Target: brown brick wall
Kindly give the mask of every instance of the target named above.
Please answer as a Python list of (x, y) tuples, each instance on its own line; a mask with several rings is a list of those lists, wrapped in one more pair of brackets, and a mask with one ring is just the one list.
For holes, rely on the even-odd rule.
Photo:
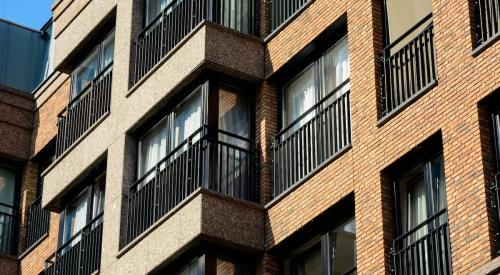
[(48, 237), (42, 242), (21, 259), (20, 268), (20, 275), (35, 275), (39, 273), (44, 270), (45, 265), (45, 261), (53, 255), (56, 250), (58, 241), (59, 223), (59, 214), (55, 213), (51, 213), (50, 225), (50, 229)]
[(377, 127), (378, 111), (377, 99), (380, 92), (378, 88), (378, 54), (381, 48), (380, 15), (379, 2), (363, 0), (339, 1), (317, 0), (267, 44), (268, 53), (266, 71), (268, 75), (277, 70), (295, 55), (312, 39), (342, 14), (347, 12), (351, 73), (351, 95), (353, 148), (323, 169), (309, 180), (269, 209), (266, 236), (267, 247), (271, 248), (278, 244), (351, 192), (355, 192), (355, 208), (357, 231), (358, 273), (363, 274), (379, 274), (387, 272), (387, 253), (392, 234), (391, 208), (387, 189), (380, 174), (383, 169), (438, 131), (442, 131), (443, 141), (453, 267), (455, 274), (464, 274), (477, 268), (491, 259), (491, 249), (483, 159), (484, 150), (481, 146), (480, 124), (477, 102), (500, 86), (500, 64), (499, 59), (500, 43), (495, 44), (475, 58), (471, 56), (472, 47), (469, 14), (469, 6), (466, 2), (433, 0), (437, 63), (439, 82), (437, 86), (381, 127)]
[(35, 199), (36, 197), (38, 177), (39, 173), (38, 164), (33, 162), (29, 162), (24, 166), (23, 176), (20, 195), (20, 216), (21, 214), (20, 227), (19, 238), (18, 253), (22, 254), (26, 248), (25, 244), (27, 220), (27, 209)]
[(52, 94), (43, 102), (38, 105), (37, 110), (34, 115), (34, 129), (32, 135), (32, 142), (31, 155), (34, 156), (52, 140), (57, 134), (57, 116), (67, 105), (69, 100), (70, 84), (70, 78), (65, 75), (59, 76), (67, 79), (58, 86), (49, 88), (46, 92), (52, 92)]
[(33, 123), (33, 113), (35, 106), (33, 98), (31, 95), (1, 86), (0, 91), (0, 156), (11, 158), (18, 160), (24, 160), (28, 159), (29, 155), (30, 140)]
[(17, 259), (15, 256), (5, 255), (0, 253), (0, 274), (17, 274), (18, 270), (18, 264)]

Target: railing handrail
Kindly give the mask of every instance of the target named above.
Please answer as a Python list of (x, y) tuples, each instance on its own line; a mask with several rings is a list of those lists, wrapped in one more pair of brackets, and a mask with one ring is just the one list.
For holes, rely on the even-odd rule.
[(67, 111), (79, 100), (84, 96), (87, 95), (92, 88), (97, 83), (105, 76), (109, 73), (110, 73), (113, 66), (113, 62), (110, 62), (102, 71), (93, 78), (92, 82), (88, 85), (77, 95), (68, 103), (67, 107), (62, 110), (57, 116), (58, 118), (62, 118)]
[(40, 195), (38, 196), (32, 201), (28, 207), (30, 209), (36, 204), (40, 203), (42, 199), (42, 196)]
[(417, 225), (407, 232), (403, 234), (394, 240), (394, 243), (396, 243), (404, 239), (410, 235), (414, 233), (423, 227), (427, 225), (434, 220), (447, 212), (447, 208), (443, 208), (443, 209), (439, 211), (419, 224)]
[(79, 231), (73, 236), (59, 247), (57, 249), (55, 253), (55, 257), (57, 257), (61, 251), (65, 249), (66, 247), (67, 246), (71, 244), (77, 237), (82, 236), (82, 238), (86, 236), (88, 234), (84, 234), (91, 226), (96, 225), (96, 226), (100, 224), (94, 224), (97, 222), (102, 218), (104, 213), (102, 212), (94, 218), (88, 223)]
[[(211, 135), (208, 131), (214, 131), (216, 135), (220, 133), (226, 135), (230, 137), (239, 139), (248, 143), (250, 148), (244, 148), (234, 145), (235, 144), (224, 143), (220, 141), (223, 145), (230, 146), (241, 151), (245, 151), (249, 153), (253, 153), (253, 142), (251, 139), (240, 136), (220, 129), (216, 129), (210, 126), (205, 124), (200, 127), (187, 138), (177, 146), (169, 152), (168, 151), (167, 155), (157, 162), (155, 165), (136, 181), (132, 185), (130, 188), (131, 193), (133, 194), (137, 191), (136, 187), (152, 174), (160, 168), (163, 164), (165, 162), (177, 153), (181, 149), (198, 135), (200, 134), (199, 141), (206, 139), (210, 139)], [(218, 139), (217, 135), (215, 138)]]
[[(393, 47), (398, 44), (408, 36), (416, 30), (426, 22), (433, 17), (433, 13), (432, 12), (419, 21), (412, 27), (404, 33), (397, 39), (384, 48), (384, 54)], [(432, 20), (429, 25), (424, 30), (424, 31), (430, 27), (433, 23)]]
[(175, 0), (170, 3), (163, 9), (161, 11), (143, 30), (141, 30), (137, 36), (137, 41), (140, 41), (147, 32), (156, 25), (157, 21), (161, 19), (165, 15), (167, 10), (171, 8), (175, 5), (177, 5), (186, 0)]
[(350, 82), (350, 78), (347, 78), (347, 79), (329, 93), (323, 98), (305, 112), (291, 123), (280, 131), (279, 133), (275, 135), (275, 140), (279, 138), (279, 137), (287, 132), (294, 126), (298, 123), (313, 111), (314, 111), (323, 104), (334, 95)]
[(16, 208), (12, 205), (10, 205), (3, 203), (0, 202), (0, 206), (9, 208), (13, 209)]

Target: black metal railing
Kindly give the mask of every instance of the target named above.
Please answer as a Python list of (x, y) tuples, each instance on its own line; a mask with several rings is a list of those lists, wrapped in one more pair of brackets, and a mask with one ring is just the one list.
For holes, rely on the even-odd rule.
[(499, 210), (500, 204), (500, 173), (498, 173), (493, 180), (490, 185), (490, 204), (492, 211), (492, 215), (494, 223), (494, 237), (495, 243), (494, 252), (496, 256), (500, 255), (500, 208)]
[(56, 142), (56, 157), (59, 157), (98, 121), (102, 117), (110, 111), (110, 103), (112, 80), (112, 63), (107, 68), (100, 73), (90, 84), (69, 103), (67, 108), (58, 115), (58, 132)]
[(475, 7), (476, 29), (476, 41), (478, 46), (482, 44), (488, 43), (493, 40), (498, 38), (500, 34), (500, 0), (474, 0)]
[(136, 83), (141, 79), (190, 33), (198, 24), (205, 20), (213, 22), (250, 35), (256, 35), (258, 29), (255, 21), (256, 7), (255, 0), (175, 0), (165, 7), (163, 11), (143, 30), (139, 33), (136, 44), (135, 69), (134, 83)]
[(100, 214), (89, 223), (79, 232), (57, 249), (52, 259), (47, 260), (45, 274), (50, 275), (72, 274), (79, 275), (89, 275), (95, 273), (100, 267), (103, 223), (103, 214)]
[(50, 221), (50, 211), (44, 210), (41, 205), (41, 195), (27, 208), (27, 222), (26, 243), (25, 245), (26, 249), (32, 246), (39, 240), (44, 236), (49, 233)]
[(406, 233), (397, 238), (393, 243), (393, 249), (391, 252), (392, 257), (391, 261), (393, 274), (452, 274), (449, 236), (447, 218), (447, 210), (443, 209)]
[(17, 216), (16, 209), (12, 206), (6, 204), (0, 203), (0, 252), (7, 254), (14, 254), (16, 249), (15, 248), (16, 230), (16, 218)]
[(274, 31), (284, 23), (304, 6), (309, 2), (313, 0), (270, 0), (270, 27), (271, 31)]
[[(382, 67), (383, 71), (381, 76), (382, 98), (382, 117), (388, 114), (403, 104), (407, 102), (436, 83), (437, 77), (434, 44), (434, 35), (432, 19), (432, 13), (418, 23), (399, 38), (384, 49), (382, 60)], [(410, 36), (425, 26), (425, 24), (429, 24), (413, 38)], [(404, 45), (400, 44), (407, 43)]]
[(273, 197), (275, 198), (293, 185), (312, 173), (333, 157), (351, 144), (351, 120), (350, 97), (349, 90), (342, 94), (338, 92), (347, 88), (350, 80), (347, 80), (341, 85), (303, 114), (296, 120), (278, 133), (275, 138), (271, 150), (273, 157)]
[(178, 205), (191, 194), (199, 188), (204, 188), (230, 196), (250, 201), (257, 201), (257, 186), (254, 182), (255, 161), (254, 144), (251, 140), (231, 133), (206, 126), (203, 126), (179, 145), (130, 187), (128, 202), (128, 223), (127, 240), (130, 242)]

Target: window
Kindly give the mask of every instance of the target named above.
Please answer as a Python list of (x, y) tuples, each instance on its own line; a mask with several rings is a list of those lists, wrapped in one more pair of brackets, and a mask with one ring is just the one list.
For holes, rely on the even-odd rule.
[(114, 31), (112, 31), (103, 41), (90, 52), (87, 56), (77, 67), (72, 74), (72, 98), (75, 98), (77, 96), (87, 88), (101, 72), (102, 72), (112, 63), (114, 54)]
[[(316, 104), (333, 92), (337, 94), (328, 100), (333, 100), (344, 93), (349, 89), (349, 85), (346, 85), (339, 89), (339, 88), (349, 77), (349, 54), (347, 40), (345, 36), (330, 49), (317, 61), (312, 64), (292, 80), (289, 84), (285, 85), (283, 93), (284, 110), (283, 123), (284, 127), (288, 126), (293, 123), (297, 123), (292, 127), (291, 133), (295, 131), (315, 116), (315, 111), (310, 109)], [(306, 116), (297, 121), (302, 115), (310, 111)]]
[[(435, 214), (446, 208), (446, 202), (444, 178), (444, 169), (442, 156), (441, 155), (416, 167), (398, 179), (399, 197), (399, 203), (401, 211), (399, 218), (400, 232), (404, 234), (419, 226), (429, 218)], [(408, 241), (414, 241), (429, 233), (429, 227), (423, 227), (411, 235)], [(446, 219), (442, 218), (440, 222), (446, 222)]]
[(385, 0), (387, 19), (389, 44), (395, 41), (419, 22), (428, 15), (432, 13), (432, 0)]
[(150, 24), (168, 5), (174, 1), (175, 0), (146, 0), (146, 7), (145, 24), (146, 26)]
[(285, 260), (285, 270), (284, 274), (301, 275), (321, 275), (326, 274), (330, 275), (345, 274), (355, 274), (356, 266), (356, 250), (355, 241), (356, 237), (355, 226), (355, 222), (354, 217), (337, 226), (332, 230), (317, 236), (304, 244), (293, 252)]
[(15, 192), (15, 188), (16, 176), (14, 172), (10, 170), (0, 167), (0, 251), (4, 253), (12, 253), (14, 249), (14, 243), (13, 241), (15, 237), (14, 233), (15, 219), (14, 221)]
[(495, 151), (496, 168), (496, 172), (500, 174), (500, 111), (497, 111), (492, 114), (493, 132), (493, 143)]
[(97, 177), (93, 183), (83, 191), (72, 201), (68, 205), (61, 216), (61, 226), (60, 246), (64, 246), (64, 250), (65, 252), (81, 240), (81, 230), (85, 227), (92, 221), (94, 221), (93, 226), (96, 226), (102, 222), (102, 217), (98, 217), (103, 213), (104, 201), (105, 174), (102, 174)]
[(140, 139), (139, 145), (138, 178), (140, 178), (147, 174), (152, 168), (170, 152), (175, 149), (201, 127), (202, 123), (202, 114), (201, 110), (202, 106), (200, 89), (198, 89), (183, 103), (170, 114), (163, 119)]

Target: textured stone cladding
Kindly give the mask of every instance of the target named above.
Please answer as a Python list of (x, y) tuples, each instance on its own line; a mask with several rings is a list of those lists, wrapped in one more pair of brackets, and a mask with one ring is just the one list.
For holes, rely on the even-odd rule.
[(0, 156), (20, 160), (25, 160), (29, 158), (30, 138), (33, 125), (33, 113), (35, 105), (32, 95), (13, 90), (7, 87), (0, 87)]
[(478, 102), (500, 86), (500, 42), (495, 43), (476, 57), (472, 56), (471, 12), (468, 2), (436, 0), (431, 1), (433, 6), (438, 85), (382, 126), (377, 127), (378, 113), (377, 99), (380, 92), (378, 85), (378, 59), (382, 46), (379, 1), (357, 0), (340, 1), (317, 0), (267, 44), (266, 74), (270, 75), (289, 60), (320, 32), (346, 12), (350, 55), (351, 102), (352, 112), (352, 149), (316, 174), (309, 180), (269, 209), (266, 227), (266, 247), (274, 247), (348, 194), (354, 192), (355, 196), (357, 263), (359, 274), (381, 274), (387, 272), (389, 244), (392, 239), (390, 213), (390, 191), (386, 182), (380, 178), (382, 170), (435, 133), (441, 130), (443, 142), (449, 222), (452, 252), (452, 263), (454, 274), (467, 274), (491, 260), (490, 226), (488, 220), (485, 167), (489, 158), (482, 147), (481, 141)]

